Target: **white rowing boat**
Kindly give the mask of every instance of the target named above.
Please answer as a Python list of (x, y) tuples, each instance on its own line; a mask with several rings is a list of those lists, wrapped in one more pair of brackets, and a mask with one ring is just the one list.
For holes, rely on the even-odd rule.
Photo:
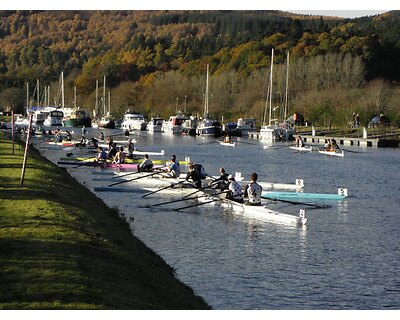
[(312, 147), (312, 146), (307, 147), (303, 146), (305, 147), (290, 146), (290, 149), (296, 150), (300, 152), (311, 152), (313, 148)]
[(336, 151), (332, 151), (322, 150), (319, 149), (318, 151), (319, 153), (331, 156), (335, 156), (344, 157), (344, 153), (343, 149), (341, 152)]
[[(263, 189), (281, 189), (290, 190), (297, 189), (301, 189), (304, 187), (304, 183), (303, 179), (296, 179), (295, 183), (294, 184), (284, 183), (264, 182), (257, 181), (258, 184), (262, 186)], [(246, 185), (250, 183), (250, 181), (246, 181), (242, 180), (243, 181), (238, 181), (241, 186), (243, 187)]]
[(339, 188), (337, 194), (315, 193), (290, 192), (272, 191), (266, 191), (262, 192), (262, 197), (272, 199), (274, 200), (279, 199), (296, 201), (309, 200), (341, 200), (345, 199), (348, 195), (348, 190), (345, 188)]
[(219, 140), (220, 145), (225, 146), (235, 147), (236, 145), (236, 143), (234, 142), (226, 142), (221, 140), (220, 142)]
[(305, 210), (301, 209), (298, 216), (293, 215), (284, 213), (269, 209), (266, 205), (258, 206), (251, 206), (240, 203), (224, 198), (218, 197), (218, 203), (222, 206), (230, 210), (236, 214), (243, 214), (248, 217), (270, 221), (280, 222), (287, 224), (293, 224), (297, 225), (302, 226), (306, 225), (308, 219), (306, 217)]

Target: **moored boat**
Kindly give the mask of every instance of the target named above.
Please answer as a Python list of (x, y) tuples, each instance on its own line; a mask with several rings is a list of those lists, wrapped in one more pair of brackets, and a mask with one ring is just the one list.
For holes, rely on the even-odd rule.
[(182, 133), (184, 129), (183, 124), (185, 121), (190, 119), (190, 117), (189, 117), (183, 113), (179, 112), (178, 114), (169, 117), (168, 121), (165, 121), (162, 125), (161, 131), (165, 133), (172, 134), (180, 134)]
[(132, 130), (147, 130), (147, 121), (144, 116), (143, 114), (129, 110), (128, 109), (124, 115), (123, 121), (121, 125), (121, 128), (125, 130), (131, 131)]
[(161, 132), (162, 126), (164, 122), (164, 119), (160, 117), (152, 117), (148, 123), (147, 124), (147, 131), (152, 132)]
[(68, 127), (91, 127), (92, 125), (92, 120), (85, 109), (77, 108), (64, 108), (60, 110), (64, 112), (63, 126)]

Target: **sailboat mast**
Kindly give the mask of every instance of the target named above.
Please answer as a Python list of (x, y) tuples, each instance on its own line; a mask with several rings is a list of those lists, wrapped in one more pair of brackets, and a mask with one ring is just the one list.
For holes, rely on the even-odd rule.
[(284, 117), (284, 122), (287, 118), (288, 112), (288, 92), (289, 74), (289, 52), (287, 52), (287, 60), (286, 77), (285, 95), (285, 100)]
[(76, 90), (76, 86), (74, 86), (74, 106), (76, 109), (77, 105), (77, 97)]
[(108, 113), (110, 116), (111, 112), (111, 101), (110, 90), (108, 90)]
[(205, 98), (205, 103), (204, 114), (204, 118), (209, 112), (209, 108), (208, 110), (209, 104), (208, 100), (209, 88), (209, 66), (207, 63), (207, 70), (206, 81)]
[(98, 80), (96, 80), (96, 85), (95, 100), (95, 109), (94, 116), (97, 116), (98, 110)]
[(106, 81), (106, 77), (104, 74), (103, 83), (103, 115), (107, 114), (106, 113), (106, 89), (105, 85)]
[(27, 88), (26, 95), (26, 115), (28, 114), (29, 102), (29, 82), (27, 82), (26, 85), (26, 90)]
[(62, 97), (61, 95), (62, 104), (62, 108), (63, 110), (65, 106), (64, 95), (64, 83), (63, 72), (61, 72), (61, 93)]
[(273, 72), (273, 67), (274, 53), (274, 49), (272, 49), (271, 58), (270, 76), (270, 80), (269, 97), (269, 125), (271, 125), (272, 106), (272, 90)]
[(40, 106), (40, 83), (38, 78), (37, 81), (37, 105)]

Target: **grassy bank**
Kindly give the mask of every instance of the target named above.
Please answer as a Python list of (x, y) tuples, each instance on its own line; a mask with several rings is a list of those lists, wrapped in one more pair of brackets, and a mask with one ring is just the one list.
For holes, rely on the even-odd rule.
[(42, 157), (32, 149), (27, 164), (24, 186), (20, 187), (21, 168), (23, 159), (23, 149), (17, 145), (15, 155), (12, 155), (11, 142), (0, 132), (0, 309), (178, 309), (205, 309), (210, 308), (202, 299), (194, 295), (193, 291), (175, 278), (173, 270), (157, 255), (132, 235), (126, 222), (120, 219), (116, 210), (108, 208), (102, 201), (78, 183), (65, 172)]

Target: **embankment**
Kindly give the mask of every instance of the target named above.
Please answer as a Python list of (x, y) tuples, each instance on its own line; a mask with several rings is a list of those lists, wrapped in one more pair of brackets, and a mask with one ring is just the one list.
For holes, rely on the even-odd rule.
[(0, 132), (0, 309), (129, 309), (184, 310), (210, 309), (203, 299), (195, 295), (192, 290), (177, 279), (173, 269), (143, 243), (132, 235), (127, 223), (119, 217), (118, 211), (107, 207), (104, 202), (75, 180), (64, 170), (57, 167), (34, 150), (30, 150), (23, 187), (19, 187), (23, 157), (23, 147), (16, 145), (15, 154), (12, 154), (11, 141)]

